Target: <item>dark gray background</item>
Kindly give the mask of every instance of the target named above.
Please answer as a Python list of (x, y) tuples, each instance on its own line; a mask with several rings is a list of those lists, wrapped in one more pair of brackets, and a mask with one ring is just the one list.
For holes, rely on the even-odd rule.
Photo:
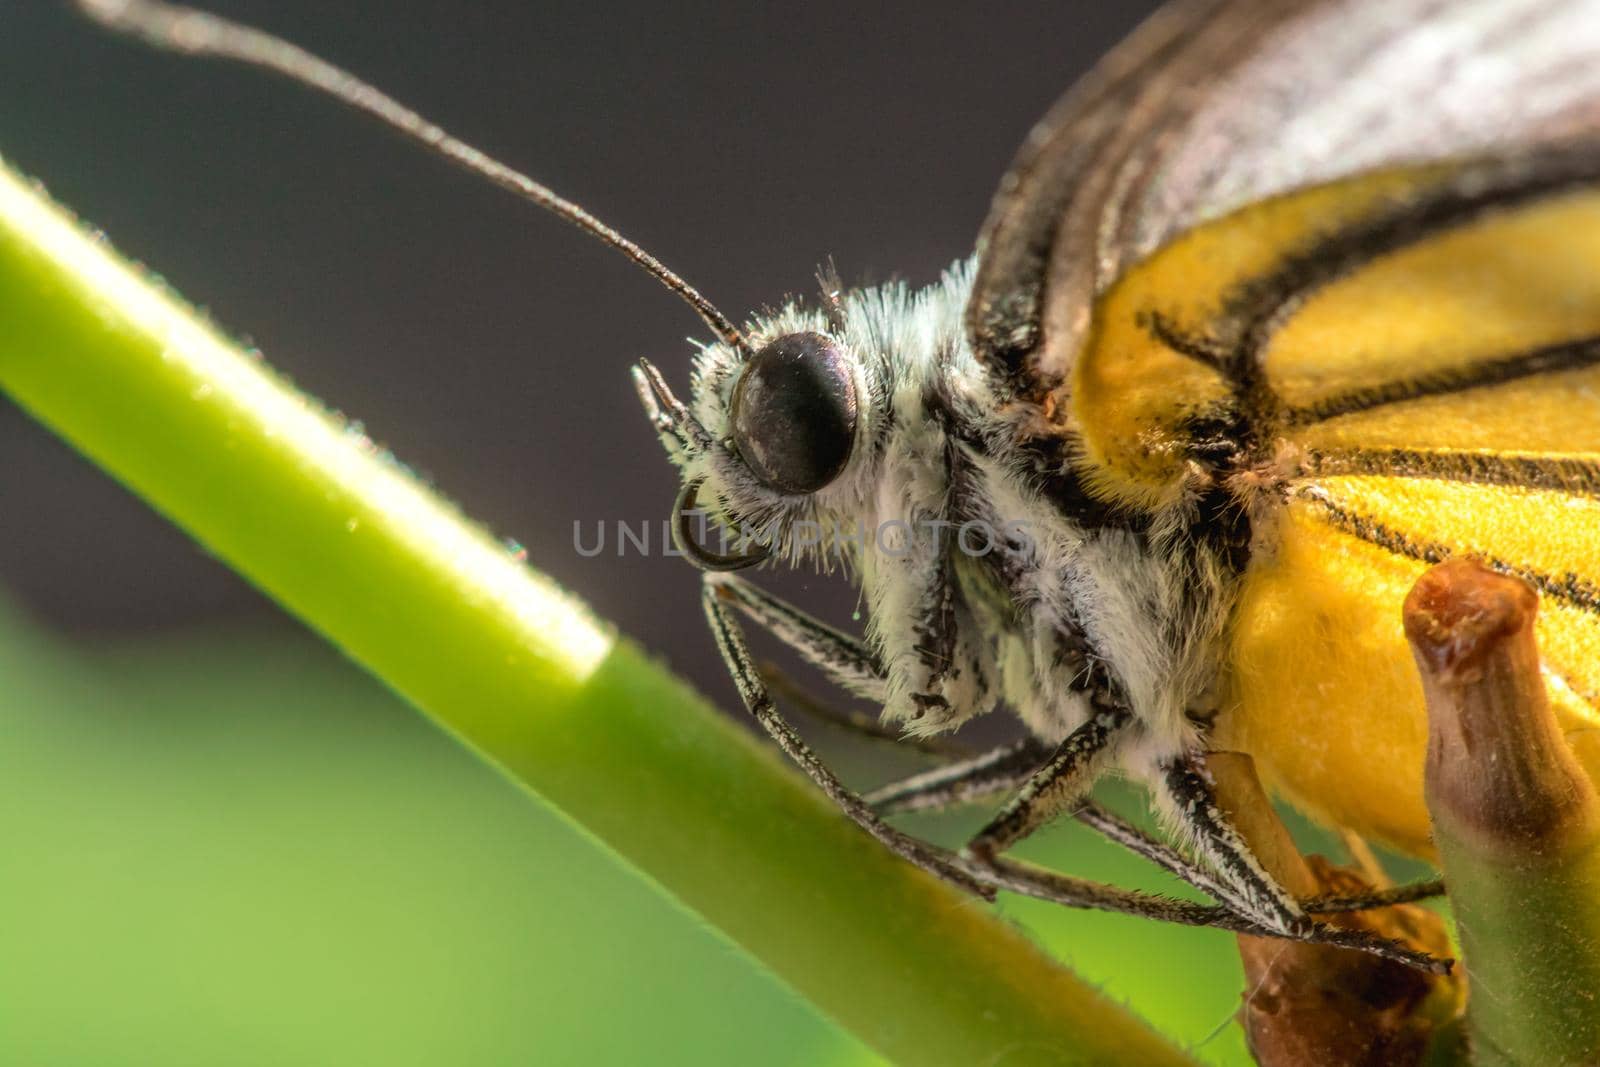
[[(720, 696), (724, 686), (694, 601), (694, 573), (682, 560), (581, 558), (571, 549), (573, 519), (660, 519), (677, 486), (628, 386), (628, 363), (647, 354), (683, 388), (697, 319), (614, 254), (333, 104), (254, 71), (162, 55), (105, 35), (48, 0), (6, 0), (0, 7), (0, 152), (233, 331), (257, 342), (271, 362), (329, 405), (365, 421), (370, 433), (498, 533), (525, 543), (532, 561)], [(213, 0), (209, 8), (259, 23), (358, 72), (441, 124), (577, 199), (666, 260), (737, 319), (792, 292), (812, 292), (815, 266), (833, 255), (847, 283), (900, 276), (920, 284), (969, 251), (996, 182), (1027, 130), (1068, 83), (1148, 11), (1148, 3), (718, 5), (463, 3), (458, 0)], [(0, 582), (38, 617), (71, 632), (125, 632), (275, 612), (262, 598), (2, 399), (0, 403)], [(814, 604), (849, 607), (849, 594), (815, 578), (784, 583)]]

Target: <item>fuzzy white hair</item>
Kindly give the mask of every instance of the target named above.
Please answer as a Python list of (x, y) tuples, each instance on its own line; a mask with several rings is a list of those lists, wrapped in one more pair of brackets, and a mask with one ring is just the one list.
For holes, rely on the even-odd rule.
[[(691, 410), (715, 446), (696, 449), (665, 438), (686, 480), (702, 483), (708, 508), (727, 524), (774, 531), (774, 559), (843, 565), (861, 586), (868, 611), (867, 639), (887, 672), (884, 718), (919, 736), (951, 730), (1004, 699), (1038, 737), (1057, 742), (1083, 722), (1088, 711), (1078, 679), (1086, 660), (1062, 655), (1062, 634), (1082, 633), (1091, 655), (1110, 670), (1138, 724), (1120, 761), (1139, 777), (1197, 742), (1192, 711), (1211, 683), (1231, 583), (1220, 567), (1174, 543), (1183, 524), (1182, 500), (1150, 530), (1090, 529), (1075, 523), (1039, 489), (1039, 471), (1011, 452), (1020, 417), (997, 399), (967, 342), (963, 321), (976, 263), (970, 259), (952, 266), (935, 285), (915, 291), (900, 283), (843, 293), (831, 309), (795, 301), (747, 326), (752, 351), (786, 333), (824, 333), (848, 354), (859, 404), (854, 447), (847, 465), (833, 481), (811, 495), (784, 495), (753, 478), (731, 445), (733, 394), (746, 357), (728, 344), (705, 345), (696, 359)], [(967, 492), (1019, 537), (1007, 547), (1021, 562), (1010, 585), (999, 584), (978, 553), (952, 550), (954, 506), (951, 455), (964, 465)], [(946, 670), (931, 669), (918, 628), (931, 589), (949, 601), (935, 606), (954, 625)], [(946, 423), (954, 408), (970, 427), (969, 440), (956, 441)], [(814, 535), (796, 537), (803, 522)]]

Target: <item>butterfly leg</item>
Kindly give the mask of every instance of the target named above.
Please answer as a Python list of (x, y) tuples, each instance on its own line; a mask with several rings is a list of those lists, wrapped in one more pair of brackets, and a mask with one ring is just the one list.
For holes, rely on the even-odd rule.
[[(1039, 740), (1031, 738), (902, 779), (863, 795), (863, 799), (881, 814), (946, 810), (1024, 784), (1052, 753)], [(1216, 899), (1226, 899), (1227, 891), (1208, 870), (1118, 815), (1090, 800), (1080, 800), (1070, 815), (1090, 829)], [(1353, 897), (1351, 902), (1339, 901), (1344, 910), (1353, 910), (1346, 905), (1357, 901)]]
[[(896, 781), (864, 795), (863, 799), (881, 814), (908, 812), (941, 811), (1025, 784), (1052, 753), (1041, 743), (1032, 738)], [(1229, 892), (1207, 869), (1093, 800), (1081, 799), (1069, 814), (1108, 840), (1141, 857), (1215, 899), (1227, 899)], [(1367, 898), (1334, 901), (1338, 910), (1356, 910)], [(1417, 886), (1407, 891), (1427, 893), (1429, 886)]]
[(1158, 785), (1163, 798), (1197, 848), (1223, 881), (1218, 899), (1230, 908), (1235, 917), (1269, 934), (1301, 941), (1338, 945), (1384, 956), (1433, 973), (1448, 973), (1450, 962), (1362, 930), (1346, 929), (1315, 920), (1308, 912), (1327, 913), (1385, 906), (1433, 895), (1443, 888), (1436, 880), (1348, 897), (1297, 901), (1263, 868), (1217, 804), (1201, 755), (1188, 755), (1164, 764)]
[[(1082, 797), (1083, 790), (1065, 780), (1089, 768), (1080, 761), (1085, 744), (1103, 733), (1093, 726), (1053, 754), (1040, 740), (1030, 738), (924, 772), (874, 790), (862, 799), (880, 815), (896, 812), (938, 810), (1025, 785), (1023, 791), (991, 824), (995, 855), (1077, 801), (1076, 817), (1088, 826), (1212, 896), (1221, 896), (1208, 872), (1169, 847)], [(842, 688), (869, 697), (882, 695), (882, 668), (873, 652), (857, 639), (821, 622), (735, 574), (713, 573), (706, 580), (722, 599), (780, 640)], [(830, 709), (817, 717), (874, 738), (880, 736), (876, 729), (863, 729)], [(1084, 685), (1105, 682), (1098, 669), (1085, 670)], [(1110, 707), (1107, 696), (1091, 696), (1091, 700)], [(1121, 721), (1121, 713), (1112, 711), (1110, 716)]]
[[(702, 594), (708, 620), (746, 707), (778, 745), (854, 821), (903, 858), (978, 895), (991, 899), (997, 889), (1005, 889), (1072, 907), (1111, 911), (1158, 920), (1267, 934), (1282, 933), (1279, 929), (1243, 912), (1230, 902), (1221, 908), (1104, 886), (1000, 857), (984, 862), (951, 854), (890, 827), (821, 763), (773, 706), (730, 609), (736, 608), (780, 633), (804, 657), (844, 685), (868, 687), (873, 681), (863, 676), (876, 662), (861, 643), (816, 621), (733, 575), (709, 574)], [(1209, 893), (1208, 877), (1177, 852), (1106, 812), (1087, 804), (1078, 814), (1084, 821)], [(1440, 962), (1361, 933), (1307, 922), (1290, 936), (1342, 945), (1387, 955), (1430, 970)], [(1336, 902), (1336, 907), (1368, 902)]]
[(849, 818), (897, 855), (967, 891), (993, 900), (995, 889), (958, 864), (948, 854), (888, 825), (833, 774), (777, 711), (751, 657), (739, 625), (732, 615), (730, 602), (736, 597), (735, 586), (745, 584), (730, 581), (727, 576), (708, 575), (703, 587), (702, 600), (707, 619), (719, 649), (747, 711), (779, 747)]
[[(1010, 865), (1005, 871), (946, 853), (889, 827), (825, 768), (775, 710), (729, 609), (736, 609), (778, 635), (808, 661), (817, 665), (842, 685), (867, 688), (863, 673), (876, 667), (875, 657), (855, 640), (809, 617), (734, 574), (709, 573), (702, 598), (717, 641), (746, 706), (778, 744), (851, 818), (898, 854), (948, 879), (952, 871), (989, 889), (1011, 888), (1070, 906), (1114, 911), (1168, 921), (1206, 922), (1206, 908)], [(933, 798), (948, 795), (961, 778), (992, 778), (1002, 766), (1012, 768), (1019, 782), (1048, 758), (1048, 749), (1032, 739), (976, 757), (947, 779), (922, 790), (919, 808), (939, 806)], [(1160, 861), (1176, 853), (1108, 814), (1100, 823), (1117, 831), (1114, 839)], [(903, 789), (908, 799), (918, 791)]]
[(1327, 944), (1373, 954), (1432, 974), (1448, 974), (1454, 961), (1440, 959), (1396, 941), (1363, 931), (1311, 922), (1288, 934), (1227, 906), (1200, 904), (1153, 895), (1116, 890), (1005, 857), (998, 857), (985, 867), (997, 887), (1038, 899), (1072, 907), (1114, 911), (1182, 925), (1199, 926), (1269, 937), (1284, 937), (1303, 942)]
[(1089, 806), (1084, 798), (1133, 715), (1113, 695), (1098, 667), (1092, 667), (1082, 681), (1090, 702), (1091, 716), (1068, 736), (1046, 763), (1039, 767), (1010, 801), (968, 844), (963, 853), (981, 864), (993, 865), (996, 857), (1060, 814), (1074, 807), (1080, 820), (1223, 903), (1229, 908), (1271, 930), (1292, 934), (1309, 923), (1295, 901), (1263, 870), (1216, 805), (1201, 773), (1186, 759), (1163, 768), (1162, 779), (1173, 808), (1190, 815), (1180, 820), (1199, 846), (1202, 857), (1216, 869), (1216, 875), (1169, 846), (1154, 839), (1100, 808)]
[(1159, 796), (1185, 834), (1219, 878), (1223, 901), (1268, 929), (1290, 937), (1302, 932), (1312, 924), (1297, 901), (1264, 869), (1218, 805), (1201, 755), (1186, 755), (1160, 765), (1157, 786)]
[(1098, 776), (1106, 758), (1132, 719), (1131, 713), (1119, 705), (1107, 701), (1094, 707), (1088, 719), (1069, 734), (1044, 764), (1037, 768), (1012, 798), (967, 844), (965, 853), (981, 862), (990, 861), (1053, 818), (1081, 801)]
[(1050, 749), (1032, 737), (967, 758), (952, 762), (889, 784), (865, 795), (864, 800), (881, 813), (935, 811), (978, 800), (1015, 787), (1024, 782), (1050, 756)]
[[(1446, 973), (1451, 963), (1362, 930), (1352, 930), (1317, 922), (1263, 870), (1216, 803), (1199, 757), (1185, 757), (1163, 766), (1163, 792), (1216, 875), (1201, 868), (1181, 854), (1107, 812), (1087, 805), (1077, 813), (1082, 820), (1222, 902), (1221, 908), (1141, 895), (1139, 914), (1167, 921), (1340, 946), (1383, 956), (1432, 973)], [(974, 859), (1004, 889), (1083, 908), (1102, 887), (992, 854)], [(1374, 905), (1393, 901), (1372, 898), (1328, 902), (1341, 908), (1356, 903)], [(1420, 886), (1403, 893), (1383, 894), (1396, 900), (1410, 899)]]
[(881, 703), (886, 697), (884, 670), (876, 655), (860, 640), (824, 623), (735, 574), (710, 572), (705, 577), (706, 589), (748, 617), (819, 670), (835, 685), (858, 696)]
[[(711, 574), (706, 582), (717, 589), (719, 596), (824, 673), (835, 685), (866, 698), (884, 698), (883, 670), (876, 656), (862, 642), (812, 617), (734, 574)], [(1045, 759), (1048, 751), (1032, 738), (919, 774), (874, 792), (867, 803), (883, 812), (936, 809), (1010, 788), (1022, 781)], [(785, 689), (814, 717), (875, 740), (886, 736), (876, 722), (858, 723), (854, 718), (818, 705), (780, 676), (775, 688)], [(900, 744), (909, 743), (935, 755), (948, 755), (951, 750), (936, 746), (937, 739), (897, 739)], [(764, 667), (763, 675), (779, 673)]]
[(976, 749), (946, 735), (908, 736), (898, 727), (884, 723), (880, 717), (867, 712), (837, 707), (810, 692), (779, 665), (769, 660), (759, 661), (758, 668), (775, 699), (782, 705), (788, 705), (808, 718), (868, 741), (891, 745), (899, 752), (911, 751), (944, 762), (966, 759), (977, 754)]
[(1111, 841), (1138, 855), (1216, 900), (1226, 900), (1228, 892), (1212, 873), (1171, 846), (1153, 837), (1123, 818), (1091, 801), (1086, 801), (1073, 813), (1076, 819)]

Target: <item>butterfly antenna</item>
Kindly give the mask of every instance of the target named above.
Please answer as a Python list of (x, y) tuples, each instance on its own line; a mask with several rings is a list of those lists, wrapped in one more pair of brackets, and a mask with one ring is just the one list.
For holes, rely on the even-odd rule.
[(649, 253), (574, 202), (455, 137), (359, 78), (287, 41), (260, 30), (194, 9), (152, 0), (72, 0), (80, 11), (104, 27), (177, 53), (226, 59), (274, 72), (372, 116), (443, 157), (537, 205), (621, 253), (688, 304), (720, 339), (747, 354), (749, 344), (731, 322), (701, 293)]

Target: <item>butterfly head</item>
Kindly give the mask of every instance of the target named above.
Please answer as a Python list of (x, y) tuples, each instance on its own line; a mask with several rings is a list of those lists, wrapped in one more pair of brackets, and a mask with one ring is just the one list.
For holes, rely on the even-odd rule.
[[(752, 331), (744, 348), (722, 343), (705, 346), (697, 359), (689, 403), (680, 402), (655, 366), (643, 360), (633, 373), (642, 403), (684, 479), (672, 520), (679, 549), (702, 569), (737, 570), (773, 557), (820, 557), (832, 551), (842, 518), (847, 522), (861, 493), (876, 392), (847, 334), (822, 316), (792, 307)], [(720, 535), (706, 529), (706, 517), (723, 527)]]

